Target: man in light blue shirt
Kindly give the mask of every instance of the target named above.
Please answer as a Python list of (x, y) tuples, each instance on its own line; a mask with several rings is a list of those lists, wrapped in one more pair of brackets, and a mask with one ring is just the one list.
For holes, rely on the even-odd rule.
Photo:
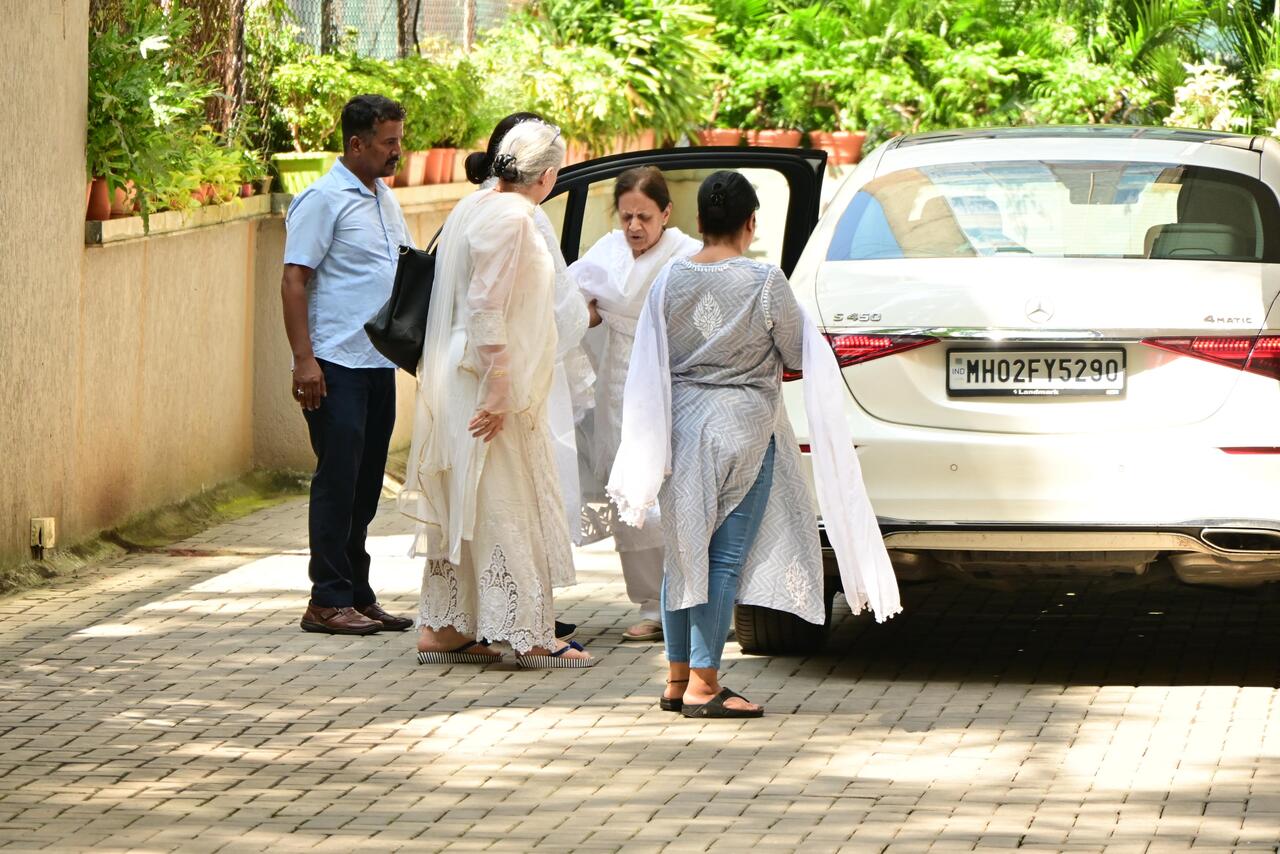
[(380, 178), (395, 174), (401, 152), (404, 110), (398, 103), (378, 95), (362, 95), (350, 100), (341, 113), (344, 154), (328, 173), (294, 198), (288, 212), (282, 291), (285, 327), (293, 353), (293, 391), (306, 419), (317, 464), (311, 487), (309, 517), (311, 600), (301, 622), (302, 630), (335, 634), (367, 634), (384, 630), (407, 631), (413, 621), (384, 612), (369, 584), (370, 559), (365, 546), (367, 529), (376, 512), (395, 415), (395, 366), (374, 349), (362, 326), (390, 297), (400, 246), (413, 244), (396, 198)]

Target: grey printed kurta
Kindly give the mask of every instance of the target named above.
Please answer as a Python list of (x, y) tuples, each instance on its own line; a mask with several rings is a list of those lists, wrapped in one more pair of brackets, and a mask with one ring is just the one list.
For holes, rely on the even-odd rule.
[(715, 265), (679, 260), (670, 265), (664, 298), (671, 376), (671, 472), (658, 493), (666, 547), (665, 571), (668, 608), (681, 609), (704, 603), (708, 595), (708, 544), (713, 533), (743, 499), (758, 475), (770, 438), (777, 440), (772, 485), (762, 524), (741, 574), (738, 602), (791, 612), (812, 623), (824, 623), (823, 579), (815, 500), (802, 473), (799, 450), (780, 398), (782, 368), (801, 369), (803, 328), (800, 310), (784, 274), (773, 265), (739, 257)]

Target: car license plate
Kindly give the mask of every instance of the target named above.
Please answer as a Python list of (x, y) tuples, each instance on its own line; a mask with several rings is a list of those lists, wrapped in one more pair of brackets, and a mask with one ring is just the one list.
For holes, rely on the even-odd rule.
[(1012, 351), (948, 350), (947, 389), (949, 396), (1018, 396), (1121, 395), (1125, 387), (1126, 352), (1120, 348), (1054, 351)]

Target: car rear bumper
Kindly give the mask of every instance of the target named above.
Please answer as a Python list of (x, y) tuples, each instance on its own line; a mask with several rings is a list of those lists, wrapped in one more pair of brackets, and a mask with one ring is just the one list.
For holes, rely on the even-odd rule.
[[(880, 518), (880, 526), (899, 578), (908, 579), (944, 575), (1143, 574), (1157, 558), (1167, 557), (1176, 575), (1186, 583), (1247, 586), (1280, 579), (1280, 521), (1248, 519), (1205, 519), (1174, 525), (1147, 523), (1108, 524), (984, 523), (931, 522)], [(822, 544), (829, 554), (830, 547), (823, 529)]]
[(1191, 430), (1133, 434), (1038, 436), (952, 431), (892, 425), (864, 419), (850, 425), (859, 443), (858, 456), (870, 499), (880, 518), (943, 522), (1105, 527), (1184, 528), (1187, 519), (1259, 519), (1280, 525), (1280, 453), (1230, 454), (1221, 448), (1278, 445), (1274, 435), (1264, 441), (1256, 428), (1243, 435), (1226, 436)]

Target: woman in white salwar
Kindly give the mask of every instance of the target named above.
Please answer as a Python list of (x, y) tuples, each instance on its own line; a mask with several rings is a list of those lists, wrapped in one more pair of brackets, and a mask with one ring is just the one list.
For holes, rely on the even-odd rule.
[(577, 644), (555, 640), (551, 588), (574, 583), (571, 547), (548, 427), (547, 406), (558, 349), (554, 309), (555, 265), (533, 216), (551, 189), (565, 153), (557, 128), (536, 119), (515, 124), (503, 137), (491, 162), (467, 170), (497, 176), (497, 185), (479, 190), (457, 204), (442, 229), (419, 383), (414, 436), (401, 509), (419, 521), (413, 552), (427, 557), (420, 598), (418, 653), (422, 663), (486, 663), (502, 657), (490, 644), (509, 644), (521, 667), (586, 667), (596, 662)]
[(758, 199), (748, 180), (734, 172), (716, 172), (705, 180), (698, 194), (699, 223), (706, 246), (690, 258), (672, 261), (654, 284), (637, 327), (635, 350), (625, 392), (621, 447), (607, 488), (625, 522), (642, 526), (655, 501), (660, 505), (666, 552), (662, 605), (669, 678), (659, 706), (689, 717), (759, 717), (764, 709), (719, 684), (719, 668), (735, 602), (784, 611), (816, 624), (825, 622), (823, 571), (814, 500), (803, 475), (799, 449), (780, 397), (782, 369), (803, 370), (820, 506), (839, 562), (845, 594), (854, 613), (869, 605), (881, 620), (900, 610), (892, 568), (864, 490), (852, 444), (838, 406), (844, 395), (834, 356), (800, 306), (778, 267), (744, 257), (755, 231)]
[[(570, 269), (595, 310), (593, 320), (604, 325), (588, 336), (596, 338), (596, 395), (585, 455), (590, 474), (601, 486), (607, 481), (621, 438), (623, 391), (628, 372), (637, 321), (654, 279), (668, 261), (695, 253), (703, 244), (667, 224), (672, 211), (671, 194), (661, 171), (652, 165), (629, 169), (618, 176), (613, 190), (614, 206), (621, 227), (600, 238)], [(640, 608), (640, 620), (623, 631), (625, 641), (661, 641), (660, 596), (663, 573), (663, 542), (655, 511), (650, 526), (638, 530), (606, 516), (596, 534), (613, 535), (629, 599)]]

